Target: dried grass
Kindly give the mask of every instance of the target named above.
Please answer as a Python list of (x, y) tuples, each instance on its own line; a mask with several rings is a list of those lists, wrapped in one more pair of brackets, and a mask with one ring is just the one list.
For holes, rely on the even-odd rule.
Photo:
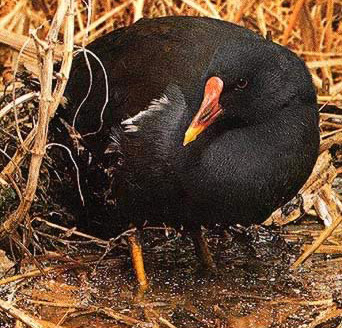
[[(177, 1), (165, 0), (146, 0), (96, 1), (91, 1), (91, 22), (87, 28), (87, 2), (76, 0), (75, 35), (74, 40), (76, 44), (81, 44), (87, 34), (86, 43), (90, 42), (101, 35), (121, 26), (128, 25), (143, 17), (153, 17), (169, 15), (181, 15), (208, 16), (238, 23), (265, 35), (267, 31), (271, 31), (273, 40), (278, 43), (286, 45), (305, 59), (315, 79), (316, 88), (321, 89), (323, 79), (328, 79), (334, 95), (340, 93), (342, 89), (342, 84), (337, 88), (333, 87), (342, 82), (342, 27), (339, 23), (342, 18), (342, 0), (307, 1), (309, 0), (293, 1), (282, 0), (272, 1), (239, 1), (181, 0)], [(56, 8), (56, 0), (40, 1), (35, 4), (31, 4), (25, 0), (15, 1), (7, 0), (0, 10), (0, 27), (12, 32), (27, 35), (30, 29), (35, 29), (39, 27), (38, 36), (44, 37), (49, 29), (49, 22)], [(7, 53), (4, 49), (0, 55), (0, 63), (6, 67), (10, 65)], [(339, 94), (339, 104), (342, 100)]]
[[(25, 103), (38, 96), (38, 91), (33, 91), (22, 94), (13, 93), (17, 96), (12, 102), (3, 98), (0, 107), (1, 130), (6, 137), (1, 143), (3, 155), (0, 182), (3, 188), (13, 187), (20, 196), (19, 206), (7, 216), (7, 220), (0, 226), (0, 238), (10, 235), (27, 216), (36, 193), (41, 165), (45, 153), (48, 123), (60, 101), (70, 68), (72, 47), (72, 41), (81, 46), (116, 28), (131, 24), (142, 17), (153, 17), (169, 15), (182, 15), (207, 16), (234, 22), (252, 29), (265, 36), (270, 32), (274, 41), (286, 45), (305, 60), (312, 74), (314, 83), (319, 91), (318, 101), (324, 106), (327, 102), (338, 106), (335, 113), (321, 113), (321, 128), (322, 134), (321, 155), (313, 174), (301, 191), (304, 202), (303, 209), (307, 212), (313, 210), (328, 226), (317, 238), (313, 245), (304, 247), (304, 253), (293, 266), (298, 267), (309, 255), (318, 250), (332, 253), (338, 251), (341, 246), (333, 233), (338, 233), (338, 227), (341, 220), (342, 212), (340, 197), (331, 187), (334, 180), (341, 172), (341, 168), (335, 168), (328, 150), (334, 145), (342, 145), (342, 58), (342, 0), (322, 0), (318, 1), (298, 0), (231, 1), (219, 0), (154, 0), (88, 1), (75, 0), (75, 18), (71, 24), (70, 16), (67, 23), (59, 18), (59, 26), (50, 25), (58, 7), (71, 1), (44, 0), (31, 2), (26, 0), (8, 0), (0, 4), (0, 41), (11, 44), (11, 49), (0, 43), (0, 67), (2, 74), (1, 90), (13, 88), (13, 84), (8, 87), (9, 82), (13, 81), (12, 69), (14, 61), (18, 59), (22, 64), (40, 78), (41, 98), (38, 113), (28, 107)], [(9, 303), (1, 301), (0, 307), (30, 327), (48, 326), (32, 318)], [(281, 210), (276, 211), (268, 221), (281, 225), (289, 223), (302, 215), (302, 208), (298, 207), (285, 215)], [(52, 64), (56, 59), (64, 59), (55, 91), (51, 90)], [(28, 152), (32, 154), (27, 180), (25, 184), (20, 171), (23, 167), (28, 168), (27, 157)], [(323, 322), (340, 312), (331, 310), (317, 318), (316, 323)], [(19, 116), (14, 120), (11, 113), (14, 106), (19, 112)], [(55, 43), (57, 39), (61, 40), (64, 34), (65, 40), (62, 45)], [(173, 326), (161, 317), (160, 322), (167, 326)], [(337, 161), (341, 161), (341, 154), (337, 152)], [(31, 40), (27, 42), (23, 35), (30, 36)], [(21, 82), (16, 82), (17, 89), (22, 86)], [(18, 136), (23, 135), (22, 140), (18, 142)], [(36, 49), (39, 50), (38, 63)]]

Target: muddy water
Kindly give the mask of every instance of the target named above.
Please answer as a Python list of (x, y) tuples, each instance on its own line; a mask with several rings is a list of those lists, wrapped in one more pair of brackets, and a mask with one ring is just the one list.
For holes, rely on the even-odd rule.
[[(218, 268), (216, 273), (207, 273), (202, 270), (195, 255), (191, 240), (175, 232), (170, 232), (167, 237), (164, 230), (146, 230), (144, 238), (145, 264), (151, 287), (142, 297), (138, 292), (127, 249), (124, 242), (99, 263), (58, 274), (54, 274), (29, 280), (20, 285), (16, 293), (18, 304), (47, 321), (59, 323), (64, 327), (181, 327), (187, 328), (198, 327), (232, 328), (243, 327), (264, 328), (271, 327), (311, 327), (330, 328), (337, 327), (341, 318), (335, 315), (331, 319), (320, 324), (317, 318), (329, 308), (339, 308), (338, 299), (342, 294), (342, 268), (340, 258), (329, 258), (316, 254), (299, 271), (293, 272), (289, 270), (289, 265), (297, 258), (299, 251), (298, 243), (294, 244), (287, 243), (275, 232), (261, 228), (244, 229), (236, 227), (225, 232), (217, 233), (213, 231), (206, 234)], [(101, 251), (82, 246), (69, 251), (70, 255), (86, 258), (94, 255), (101, 256)], [(117, 314), (125, 315), (123, 319), (89, 309), (94, 306), (102, 308), (110, 308)], [(72, 309), (66, 304), (78, 304), (80, 309)], [(320, 325), (312, 325), (315, 319)]]

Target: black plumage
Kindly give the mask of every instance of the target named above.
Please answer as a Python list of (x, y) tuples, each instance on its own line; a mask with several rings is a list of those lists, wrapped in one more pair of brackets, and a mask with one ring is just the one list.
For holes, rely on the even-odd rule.
[[(66, 93), (69, 105), (58, 114), (70, 124), (75, 120), (75, 127), (83, 137), (85, 144), (98, 160), (104, 162), (107, 157), (120, 158), (120, 164), (116, 165), (113, 192), (116, 196), (119, 215), (126, 221), (140, 225), (147, 220), (152, 223), (164, 222), (176, 226), (182, 225), (189, 230), (196, 230), (203, 224), (239, 224), (261, 223), (278, 207), (290, 200), (298, 191), (310, 174), (318, 156), (319, 136), (316, 96), (310, 75), (302, 60), (289, 50), (237, 25), (213, 19), (193, 17), (167, 17), (154, 19), (143, 19), (131, 26), (117, 30), (95, 41), (87, 47), (92, 73), (92, 85), (88, 96), (75, 117), (76, 110), (86, 95), (90, 81), (89, 72), (82, 52), (75, 58)], [(183, 146), (184, 135), (207, 94), (206, 87), (213, 76), (224, 83), (216, 104), (223, 112), (190, 144)], [(105, 77), (102, 68), (90, 53), (94, 53), (104, 66), (108, 81), (108, 100), (101, 119), (101, 112), (106, 99)]]

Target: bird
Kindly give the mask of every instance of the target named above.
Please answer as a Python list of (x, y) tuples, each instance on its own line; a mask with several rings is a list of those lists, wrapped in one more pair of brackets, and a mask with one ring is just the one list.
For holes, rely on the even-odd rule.
[[(216, 266), (201, 232), (201, 226), (244, 224), (260, 224), (275, 210), (293, 198), (312, 172), (319, 150), (318, 110), (315, 90), (311, 76), (303, 60), (290, 50), (245, 28), (226, 21), (205, 17), (170, 16), (150, 19), (144, 18), (132, 25), (115, 30), (97, 39), (84, 49), (80, 49), (74, 60), (65, 94), (67, 104), (59, 110), (58, 117), (74, 127), (80, 135), (84, 144), (98, 162), (114, 167), (114, 182), (111, 190), (115, 197), (117, 215), (140, 231), (144, 223), (165, 223), (171, 226), (184, 228), (193, 238), (196, 252), (206, 268)], [(132, 234), (129, 240), (134, 267), (140, 286), (147, 286), (139, 234)]]

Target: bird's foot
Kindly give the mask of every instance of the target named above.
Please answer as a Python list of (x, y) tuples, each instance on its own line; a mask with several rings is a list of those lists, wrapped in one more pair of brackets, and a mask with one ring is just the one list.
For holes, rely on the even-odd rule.
[(128, 242), (131, 254), (132, 261), (136, 277), (138, 281), (139, 285), (139, 294), (143, 295), (148, 288), (148, 281), (145, 272), (144, 265), (142, 248), (137, 231), (135, 229), (128, 237)]
[(203, 235), (201, 230), (194, 230), (190, 232), (194, 243), (196, 253), (202, 265), (202, 269), (203, 271), (212, 272), (216, 272), (217, 270), (216, 265), (211, 254), (206, 240)]

